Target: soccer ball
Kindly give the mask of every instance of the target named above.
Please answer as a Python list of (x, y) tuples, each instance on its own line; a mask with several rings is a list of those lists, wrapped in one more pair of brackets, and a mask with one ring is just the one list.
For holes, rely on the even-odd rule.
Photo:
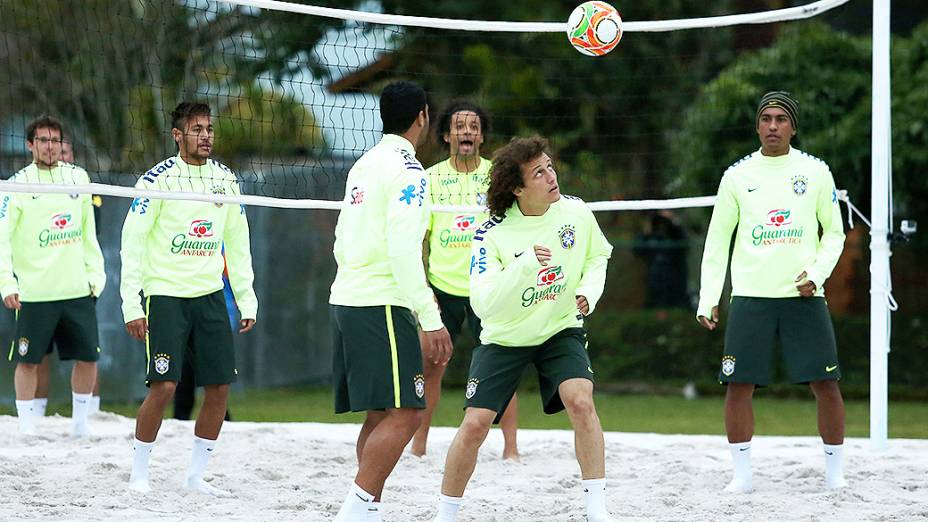
[(608, 3), (600, 1), (589, 1), (580, 5), (573, 11), (568, 20), (567, 37), (577, 51), (589, 56), (601, 56), (606, 54), (616, 47), (622, 36), (622, 20), (616, 9)]

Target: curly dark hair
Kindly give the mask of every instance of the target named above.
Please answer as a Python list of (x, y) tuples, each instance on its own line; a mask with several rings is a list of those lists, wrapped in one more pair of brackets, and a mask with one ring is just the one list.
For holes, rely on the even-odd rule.
[(443, 109), (438, 118), (438, 123), (435, 127), (435, 132), (438, 143), (446, 148), (450, 148), (450, 144), (444, 141), (443, 135), (451, 131), (452, 116), (458, 112), (465, 111), (474, 112), (479, 118), (482, 133), (485, 142), (489, 133), (490, 125), (489, 117), (481, 107), (467, 100), (462, 99), (453, 100)]
[(525, 138), (513, 137), (508, 144), (497, 150), (493, 156), (489, 187), (487, 193), (487, 204), (491, 215), (497, 217), (503, 217), (508, 209), (512, 206), (516, 199), (513, 191), (523, 186), (523, 179), (521, 166), (545, 153), (548, 146), (547, 140), (539, 136), (534, 136)]
[(46, 128), (58, 131), (63, 141), (65, 137), (61, 121), (54, 117), (46, 114), (44, 114), (29, 123), (26, 128), (26, 137), (28, 142), (31, 143), (34, 141), (36, 130), (42, 128)]

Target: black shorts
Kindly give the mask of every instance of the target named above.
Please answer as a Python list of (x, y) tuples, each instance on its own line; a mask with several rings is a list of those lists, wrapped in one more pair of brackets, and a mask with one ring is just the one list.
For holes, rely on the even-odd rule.
[(465, 393), (465, 407), (476, 407), (497, 411), (494, 423), (498, 423), (509, 402), (517, 390), (524, 368), (533, 363), (538, 372), (541, 397), (545, 414), (554, 414), (564, 409), (558, 390), (559, 385), (568, 379), (583, 378), (593, 381), (593, 372), (586, 348), (586, 334), (582, 328), (568, 328), (556, 334), (540, 345), (528, 347), (508, 347), (492, 344), (479, 346), (474, 350)]
[(184, 360), (190, 357), (195, 375), (195, 381), (198, 386), (229, 384), (235, 381), (237, 373), (234, 346), (223, 291), (216, 292), (195, 298), (185, 298), (166, 296), (149, 296), (146, 300), (146, 315), (149, 329), (146, 339), (146, 352), (148, 357), (146, 385), (154, 381), (180, 381)]
[(335, 413), (355, 412), (393, 408), (425, 409), (423, 366), (416, 321), (410, 309), (392, 305), (360, 307), (331, 305), (331, 317), (333, 328), (333, 382), (335, 405)]
[(482, 330), (479, 317), (475, 314), (470, 304), (469, 297), (451, 295), (433, 286), (432, 289), (437, 300), (440, 308), (442, 322), (449, 332), (453, 340), (457, 338), (463, 330), (465, 320), (475, 343), (480, 343), (480, 334)]
[(88, 362), (96, 362), (99, 358), (98, 331), (94, 300), (89, 296), (80, 298), (41, 302), (21, 302), (21, 308), (16, 314), (15, 336), (9, 354), (9, 360), (31, 364), (39, 364), (50, 349), (53, 343), (57, 346), (60, 359)]
[(747, 383), (763, 386), (770, 384), (773, 371), (774, 347), (778, 340), (781, 346), (783, 359), (789, 380), (793, 383), (805, 383), (822, 380), (838, 380), (841, 376), (839, 368), (833, 327), (825, 299), (816, 297), (772, 298), (733, 297), (729, 309), (725, 337), (725, 345), (719, 376), (721, 382)]

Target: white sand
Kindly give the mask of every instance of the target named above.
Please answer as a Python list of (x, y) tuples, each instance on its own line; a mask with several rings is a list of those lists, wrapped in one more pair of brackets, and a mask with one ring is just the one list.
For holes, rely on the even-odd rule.
[[(182, 481), (189, 460), (193, 423), (166, 420), (153, 453), (151, 471), (153, 492), (145, 497), (127, 492), (134, 420), (106, 413), (92, 423), (99, 436), (78, 442), (67, 437), (69, 418), (51, 417), (39, 421), (42, 435), (29, 441), (18, 435), (16, 417), (0, 416), (0, 520), (128, 520), (135, 521), (224, 520), (272, 521), (325, 520), (335, 514), (355, 473), (354, 442), (358, 425), (303, 423), (227, 423), (207, 472), (207, 478), (236, 494), (233, 499), (214, 499), (182, 489)], [(928, 520), (928, 440), (892, 440), (887, 452), (873, 452), (865, 439), (851, 439), (845, 445), (846, 474), (851, 486), (836, 492), (823, 489), (823, 457), (819, 439), (808, 437), (756, 437), (753, 445), (755, 493), (733, 496), (720, 492), (730, 476), (730, 457), (723, 437), (607, 433), (608, 508), (618, 520), (664, 520), (697, 521), (736, 520), (807, 521)], [(571, 432), (531, 430), (520, 431), (521, 464), (501, 462), (502, 436), (494, 429), (483, 448), (460, 514), (460, 521), (585, 521), (584, 508)], [(440, 427), (432, 431), (429, 455), (422, 460), (405, 454), (387, 485), (384, 497), (387, 521), (431, 520), (435, 512), (444, 456), (455, 430)]]

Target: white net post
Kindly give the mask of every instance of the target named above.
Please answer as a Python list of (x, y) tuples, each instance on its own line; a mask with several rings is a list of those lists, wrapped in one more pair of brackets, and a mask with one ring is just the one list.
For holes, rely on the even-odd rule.
[(890, 337), (890, 309), (891, 283), (889, 258), (891, 254), (888, 236), (891, 229), (891, 217), (889, 212), (891, 164), (890, 77), (890, 3), (882, 0), (873, 0), (872, 129), (872, 179), (871, 278), (871, 291), (870, 356), (871, 364), (870, 387), (870, 437), (872, 448), (880, 450), (886, 449), (888, 436), (888, 357)]

